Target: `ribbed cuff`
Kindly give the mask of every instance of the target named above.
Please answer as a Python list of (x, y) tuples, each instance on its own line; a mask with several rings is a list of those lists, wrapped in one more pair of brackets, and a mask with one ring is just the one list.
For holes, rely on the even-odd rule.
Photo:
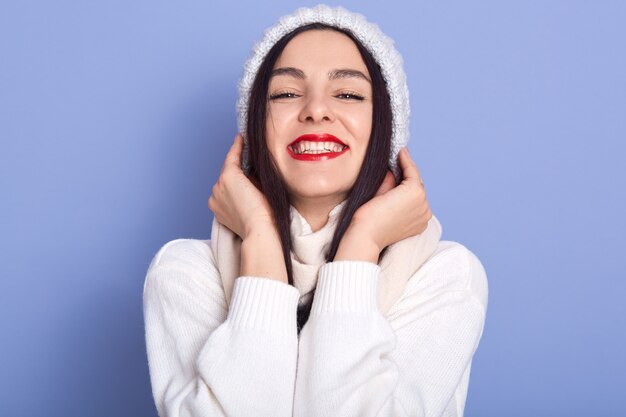
[(278, 335), (290, 338), (297, 337), (296, 317), (297, 313), (297, 305), (300, 295), (299, 290), (288, 284), (276, 280), (260, 277), (240, 276), (235, 281), (227, 319), (235, 329), (240, 328), (248, 328), (259, 329), (274, 332)]
[(369, 313), (378, 311), (377, 300), (380, 266), (371, 262), (361, 261), (344, 260), (327, 263), (322, 266), (319, 271), (317, 287), (311, 311), (312, 315), (341, 312), (346, 313)]

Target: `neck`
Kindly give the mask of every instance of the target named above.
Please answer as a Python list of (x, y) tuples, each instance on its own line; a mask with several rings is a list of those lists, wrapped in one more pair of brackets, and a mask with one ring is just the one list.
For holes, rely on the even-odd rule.
[(334, 196), (314, 197), (293, 197), (292, 195), (291, 203), (307, 222), (311, 227), (312, 232), (316, 232), (325, 226), (328, 221), (330, 211), (340, 203), (345, 200), (348, 196)]

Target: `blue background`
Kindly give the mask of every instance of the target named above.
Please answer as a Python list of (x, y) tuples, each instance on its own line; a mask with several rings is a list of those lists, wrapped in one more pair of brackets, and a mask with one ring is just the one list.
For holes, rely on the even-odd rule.
[[(0, 8), (0, 179), (1, 183), (0, 416), (155, 416), (145, 352), (141, 289), (150, 260), (162, 244), (178, 237), (209, 239), (212, 215), (206, 204), (236, 130), (237, 83), (251, 48), (266, 27), (298, 6), (318, 3), (215, 1), (115, 1), (4, 2)], [(620, 1), (345, 2), (341, 4), (379, 24), (404, 56), (412, 103), (410, 150), (424, 178), (431, 207), (443, 225), (443, 239), (462, 242), (480, 258), (489, 276), (490, 296), (484, 335), (474, 359), (465, 416), (622, 416), (626, 358), (626, 242), (625, 233), (626, 145), (626, 5)]]

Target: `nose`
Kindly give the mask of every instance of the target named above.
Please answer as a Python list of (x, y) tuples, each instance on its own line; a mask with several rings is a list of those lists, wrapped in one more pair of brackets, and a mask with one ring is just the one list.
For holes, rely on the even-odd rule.
[(319, 95), (310, 95), (304, 103), (304, 105), (299, 115), (299, 120), (304, 123), (308, 122), (310, 123), (331, 122), (335, 120), (335, 116), (330, 103), (329, 102), (330, 98)]

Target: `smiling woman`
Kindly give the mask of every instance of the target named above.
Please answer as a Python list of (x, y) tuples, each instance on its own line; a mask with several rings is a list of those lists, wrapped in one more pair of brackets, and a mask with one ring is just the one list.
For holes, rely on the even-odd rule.
[[(248, 174), (259, 181), (261, 191), (269, 198), (281, 237), (288, 273), (290, 268), (288, 258), (290, 247), (289, 214), (292, 206), (305, 218), (315, 232), (327, 223), (328, 213), (342, 201), (346, 201), (327, 259), (332, 260), (338, 248), (339, 243), (357, 209), (374, 196), (385, 178), (390, 158), (392, 127), (390, 100), (380, 67), (369, 50), (362, 45), (351, 32), (319, 22), (314, 22), (296, 28), (273, 45), (260, 65), (250, 92), (250, 103), (246, 129), (249, 149), (250, 168)], [(293, 156), (288, 147), (300, 140), (302, 134), (326, 135), (316, 138), (328, 143), (327, 137), (333, 137), (347, 148), (339, 155), (321, 155), (310, 158)], [(312, 143), (299, 144), (312, 149)]]
[(179, 239), (166, 243), (155, 256), (147, 273), (144, 290), (146, 339), (153, 395), (160, 416), (463, 416), (473, 354), (481, 338), (487, 306), (487, 276), (477, 256), (457, 242), (441, 241), (441, 225), (431, 212), (420, 173), (405, 147), (408, 139), (408, 92), (400, 55), (378, 27), (346, 9), (321, 6), (296, 10), (267, 31), (244, 68), (238, 104), (240, 131), (228, 153), (207, 205), (214, 213), (210, 240)]

